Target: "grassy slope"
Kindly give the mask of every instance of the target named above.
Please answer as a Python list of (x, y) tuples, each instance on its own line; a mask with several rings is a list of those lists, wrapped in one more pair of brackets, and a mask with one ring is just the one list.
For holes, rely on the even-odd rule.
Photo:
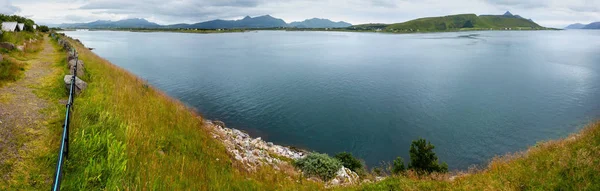
[[(402, 23), (392, 24), (387, 27), (386, 30), (396, 30), (400, 31), (409, 30), (418, 30), (422, 32), (430, 32), (451, 30), (465, 30), (488, 29), (502, 29), (507, 27), (528, 29), (539, 28), (543, 28), (533, 22), (525, 19), (511, 17), (487, 15), (478, 16), (474, 14), (462, 14), (460, 15), (452, 15), (440, 17), (433, 17), (416, 19)], [(464, 27), (468, 20), (473, 24), (473, 28), (468, 28)]]
[(76, 48), (80, 51), (80, 59), (85, 62), (86, 75), (81, 78), (88, 83), (88, 89), (75, 99), (75, 107), (72, 123), (71, 155), (67, 162), (63, 185), (66, 190), (115, 189), (141, 189), (180, 190), (184, 189), (199, 190), (296, 190), (300, 189), (315, 190), (320, 186), (297, 177), (289, 178), (281, 173), (266, 168), (258, 172), (248, 173), (237, 168), (238, 164), (233, 162), (223, 146), (216, 140), (209, 137), (209, 133), (202, 127), (200, 117), (179, 102), (148, 86), (145, 81), (139, 79), (126, 71), (111, 64), (78, 44)]
[(562, 140), (552, 141), (538, 144), (526, 151), (493, 159), (486, 169), (458, 177), (453, 181), (441, 180), (425, 180), (403, 176), (397, 176), (378, 183), (354, 188), (358, 190), (600, 190), (600, 122), (590, 125), (580, 132)]
[[(63, 188), (71, 190), (110, 189), (207, 190), (322, 190), (322, 186), (298, 177), (289, 178), (277, 171), (266, 169), (253, 173), (246, 173), (227, 155), (225, 149), (202, 128), (199, 117), (182, 104), (147, 86), (144, 81), (100, 58), (80, 45), (76, 45), (85, 64), (88, 75), (81, 77), (89, 83), (88, 89), (75, 100), (75, 114), (73, 118), (71, 153), (65, 173)], [(526, 152), (494, 159), (487, 169), (459, 177), (452, 181), (404, 176), (397, 176), (378, 183), (338, 189), (363, 190), (387, 190), (391, 189), (424, 190), (455, 190), (472, 189), (481, 190), (560, 189), (599, 189), (600, 181), (600, 123), (596, 123), (568, 139), (540, 144)]]

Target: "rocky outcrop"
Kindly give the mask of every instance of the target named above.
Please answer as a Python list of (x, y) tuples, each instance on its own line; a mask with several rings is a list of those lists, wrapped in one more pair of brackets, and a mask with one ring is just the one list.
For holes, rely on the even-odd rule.
[[(225, 146), (228, 152), (234, 160), (241, 162), (249, 170), (254, 171), (259, 167), (265, 165), (271, 166), (275, 169), (279, 169), (280, 165), (291, 165), (286, 161), (297, 160), (303, 158), (308, 154), (308, 152), (274, 144), (271, 142), (266, 142), (259, 137), (257, 138), (253, 138), (246, 133), (239, 130), (225, 127), (224, 123), (220, 121), (213, 121), (205, 120), (203, 125), (211, 130), (213, 138), (221, 141)], [(327, 187), (345, 186), (361, 184), (361, 180), (358, 174), (347, 168), (341, 167), (337, 172), (334, 178), (325, 183)], [(320, 180), (313, 180), (319, 182), (323, 182)], [(297, 173), (301, 173), (299, 170)]]
[[(79, 94), (84, 90), (87, 88), (87, 83), (77, 77), (76, 76), (75, 85), (75, 94)], [(65, 87), (68, 93), (69, 89), (70, 91), (71, 84), (71, 80), (73, 76), (71, 75), (65, 75), (64, 79)]]
[(342, 166), (334, 178), (327, 182), (326, 186), (330, 187), (341, 186), (345, 186), (359, 184), (360, 182), (360, 178), (357, 173), (356, 173), (349, 169)]
[(3, 48), (8, 50), (12, 50), (16, 49), (16, 46), (14, 44), (6, 42), (0, 42), (0, 48)]
[(212, 134), (213, 138), (220, 140), (225, 146), (227, 150), (232, 156), (236, 160), (244, 164), (250, 170), (256, 170), (258, 166), (266, 165), (273, 166), (273, 168), (278, 169), (280, 164), (287, 163), (281, 158), (285, 158), (295, 160), (305, 157), (306, 153), (305, 152), (274, 144), (270, 142), (266, 142), (259, 137), (254, 139), (247, 134), (239, 130), (225, 127), (223, 123), (218, 121), (213, 122), (211, 121), (205, 121), (205, 126), (213, 129), (213, 133)]

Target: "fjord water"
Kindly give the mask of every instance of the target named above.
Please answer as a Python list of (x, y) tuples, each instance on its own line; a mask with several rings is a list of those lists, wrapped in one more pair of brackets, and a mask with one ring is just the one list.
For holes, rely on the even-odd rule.
[(526, 31), (445, 33), (396, 35), (369, 33), (307, 32), (268, 31), (220, 34), (147, 33), (95, 31), (73, 31), (65, 33), (80, 40), (97, 54), (147, 80), (153, 85), (196, 109), (207, 118), (222, 120), (230, 127), (244, 130), (255, 136), (277, 143), (331, 154), (348, 150), (364, 160), (372, 167), (401, 155), (407, 162), (410, 142), (421, 137), (432, 142), (441, 161), (447, 162), (451, 169), (465, 169), (472, 165), (484, 165), (494, 156), (523, 150), (539, 141), (560, 138), (575, 132), (600, 116), (600, 31)]

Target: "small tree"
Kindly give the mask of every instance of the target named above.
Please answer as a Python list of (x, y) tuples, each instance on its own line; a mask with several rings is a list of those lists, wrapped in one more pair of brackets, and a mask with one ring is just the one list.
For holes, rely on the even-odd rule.
[(42, 32), (49, 32), (50, 30), (48, 26), (42, 25), (37, 28)]
[(435, 172), (448, 172), (448, 166), (446, 163), (438, 164), (438, 159), (436, 155), (432, 150), (436, 147), (429, 142), (424, 139), (420, 139), (412, 142), (409, 152), (410, 152), (410, 159), (409, 168), (421, 173), (424, 172), (428, 173)]
[(397, 174), (398, 174), (405, 171), (406, 170), (403, 159), (401, 157), (397, 157), (393, 162), (392, 173)]
[(355, 172), (361, 171), (363, 167), (363, 165), (361, 161), (353, 156), (351, 153), (346, 152), (342, 152), (337, 154), (333, 157), (335, 158), (342, 162), (342, 165), (347, 168), (352, 170)]

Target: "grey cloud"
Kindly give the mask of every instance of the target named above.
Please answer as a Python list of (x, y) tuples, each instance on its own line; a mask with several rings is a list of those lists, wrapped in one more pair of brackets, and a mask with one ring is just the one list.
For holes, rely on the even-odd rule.
[(539, 8), (548, 7), (549, 1), (533, 0), (486, 0), (488, 3), (505, 6), (509, 7), (522, 8)]
[(21, 10), (20, 8), (13, 5), (12, 4), (10, 0), (0, 0), (0, 13), (5, 14), (13, 14), (20, 11)]

